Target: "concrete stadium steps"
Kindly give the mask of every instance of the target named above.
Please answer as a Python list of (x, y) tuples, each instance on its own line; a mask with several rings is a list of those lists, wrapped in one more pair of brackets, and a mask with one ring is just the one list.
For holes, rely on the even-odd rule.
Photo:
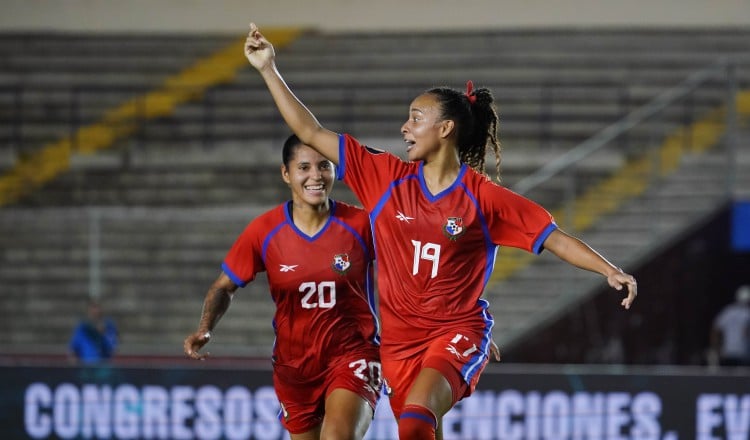
[[(234, 164), (201, 164), (202, 158), (217, 154), (213, 150), (197, 147), (195, 160), (177, 166), (165, 156), (163, 164), (148, 164), (148, 159), (131, 151), (128, 159), (116, 156), (106, 163), (83, 163), (73, 166), (72, 170), (46, 186), (43, 190), (30, 195), (24, 202), (26, 206), (171, 206), (194, 207), (257, 204), (274, 204), (289, 198), (289, 187), (281, 180), (278, 162), (265, 164), (271, 160), (237, 156)], [(548, 161), (562, 154), (562, 150), (548, 150), (542, 155), (531, 157), (528, 153), (510, 148), (504, 154), (501, 169), (503, 185), (510, 186)], [(580, 193), (590, 185), (605, 178), (622, 165), (624, 158), (620, 155), (606, 153), (580, 164), (576, 178), (577, 189)], [(557, 185), (551, 185), (535, 192), (533, 196), (536, 201), (545, 205), (555, 204), (568, 183), (566, 175), (553, 178)], [(334, 185), (332, 197), (349, 203), (360, 204), (347, 186), (338, 180)], [(486, 164), (487, 172), (494, 177), (494, 157), (489, 155)], [(131, 164), (122, 166), (129, 159)]]
[[(134, 74), (135, 81), (144, 74), (153, 73), (160, 75), (183, 66), (186, 60), (191, 60), (198, 56), (208, 54), (238, 37), (226, 35), (186, 35), (118, 33), (102, 34), (62, 33), (27, 34), (19, 33), (1, 33), (0, 38), (0, 65), (6, 79), (18, 79), (25, 84), (35, 84), (34, 75), (28, 80), (27, 74), (37, 74), (50, 81), (68, 86), (80, 83), (84, 85), (98, 73), (107, 74)], [(55, 78), (55, 72), (62, 75)]]
[[(499, 102), (502, 121), (501, 138), (506, 145), (527, 148), (570, 148), (692, 72), (720, 56), (747, 50), (743, 38), (750, 34), (748, 30), (621, 30), (575, 30), (483, 31), (461, 33), (307, 34), (282, 51), (278, 61), (289, 83), (327, 126), (336, 130), (350, 132), (361, 138), (384, 137), (397, 138), (410, 98), (436, 83), (461, 87), (468, 78), (491, 89)], [(196, 143), (213, 146), (213, 153), (231, 164), (233, 158), (223, 151), (239, 142), (277, 143), (287, 131), (258, 76), (249, 66), (239, 73), (234, 83), (217, 87), (207, 92), (202, 102), (182, 105), (173, 116), (146, 122), (135, 136), (144, 150), (161, 150), (179, 156), (180, 147)], [(33, 117), (23, 126), (22, 135), (36, 144), (64, 132), (72, 116), (59, 109), (32, 113)], [(166, 42), (149, 42), (148, 37), (134, 38), (134, 47), (148, 46), (157, 67), (171, 58), (190, 53), (175, 36), (165, 36)], [(709, 89), (699, 93), (687, 106), (697, 114), (722, 102), (723, 92)], [(197, 54), (228, 40), (229, 36), (215, 36), (195, 45)], [(37, 65), (35, 59), (49, 55), (51, 48), (38, 54), (30, 49), (31, 61), (15, 61), (31, 69)], [(118, 72), (110, 67), (112, 55), (103, 57), (103, 72)], [(85, 61), (93, 51), (84, 48), (99, 46), (91, 41), (80, 50)], [(86, 62), (71, 61), (70, 72), (77, 73)], [(127, 60), (147, 51), (125, 50)], [(0, 128), (0, 136), (10, 137), (19, 133)], [(166, 55), (155, 48), (179, 46)], [(669, 120), (681, 121), (686, 118), (677, 111)], [(125, 141), (122, 147), (132, 149), (132, 142)], [(86, 107), (100, 108), (99, 104), (88, 103)], [(451, 47), (450, 56), (445, 55), (445, 47)], [(112, 42), (103, 38), (104, 48)], [(96, 111), (86, 110), (85, 114), (96, 115)], [(261, 147), (258, 157), (266, 156)]]
[[(368, 32), (349, 32), (346, 38), (339, 38), (338, 34), (321, 34), (328, 53), (393, 53), (395, 48), (404, 51), (425, 53), (431, 50), (443, 50), (447, 47), (452, 49), (451, 54), (461, 54), (454, 47), (486, 53), (492, 49), (502, 50), (507, 54), (524, 56), (524, 49), (532, 50), (561, 51), (567, 49), (578, 50), (582, 49), (607, 51), (615, 48), (621, 54), (642, 49), (644, 41), (658, 44), (662, 48), (702, 51), (709, 51), (719, 47), (737, 51), (747, 49), (741, 38), (750, 34), (749, 30), (742, 28), (675, 28), (611, 28), (558, 28), (519, 29), (515, 30), (479, 29), (475, 31), (428, 31), (376, 33)], [(300, 52), (309, 52), (310, 47), (316, 45), (310, 35), (294, 44)], [(662, 55), (654, 52), (652, 56)]]
[[(257, 73), (249, 65), (233, 82), (206, 91), (202, 101), (180, 105), (172, 116), (146, 121), (140, 130), (102, 154), (73, 157), (70, 171), (15, 207), (0, 208), (0, 305), (11, 318), (0, 323), (11, 344), (65, 346), (76, 317), (82, 313), (88, 289), (88, 206), (105, 205), (111, 210), (102, 223), (101, 290), (106, 307), (120, 324), (124, 351), (181, 353), (182, 338), (196, 327), (205, 291), (217, 275), (224, 254), (250, 217), (226, 206), (249, 206), (252, 212), (288, 198), (288, 191), (279, 178), (279, 147), (288, 133)], [(504, 151), (503, 182), (508, 186), (720, 56), (747, 51), (750, 30), (480, 31), (462, 34), (308, 34), (279, 54), (279, 65), (293, 89), (330, 129), (349, 131), (370, 145), (403, 152), (399, 131), (413, 96), (438, 83), (462, 88), (468, 78), (492, 90), (499, 104)], [(124, 64), (142, 65), (138, 54), (165, 58), (142, 70), (119, 65), (114, 42), (105, 52), (102, 78), (118, 81), (91, 87), (91, 93), (82, 93), (79, 117), (65, 106), (71, 92), (44, 72), (33, 77), (35, 86), (24, 90), (26, 122), (21, 133), (35, 144), (64, 130), (70, 119), (92, 120), (143, 89), (159, 69), (180, 58), (186, 64), (238, 37), (234, 35), (208, 39), (166, 38), (165, 49), (122, 48)], [(574, 269), (545, 254), (508, 281), (491, 286), (488, 296), (497, 321), (495, 336), (502, 348), (581, 298), (570, 293), (571, 283), (582, 296), (602, 285), (600, 277)], [(684, 225), (695, 207), (711, 208), (714, 199), (699, 203), (683, 185), (693, 185), (695, 193), (712, 192), (707, 185), (679, 181), (675, 174), (670, 195), (651, 194), (599, 222), (584, 238), (622, 266)], [(261, 278), (237, 294), (212, 343), (233, 350), (253, 346), (270, 353), (272, 304)], [(72, 84), (87, 84), (92, 75), (84, 69), (96, 52), (87, 48), (82, 62), (55, 45), (51, 48), (26, 50), (28, 57), (15, 58), (16, 71), (0, 68), (0, 85), (15, 81), (23, 69), (35, 69), (46, 56)], [(654, 144), (681, 122), (725, 102), (722, 88), (703, 88), (680, 110), (670, 111), (665, 123), (646, 125), (628, 136), (628, 143)], [(579, 192), (623, 164), (626, 157), (620, 150), (581, 168)], [(0, 115), (11, 117), (16, 98), (0, 92)], [(560, 192), (535, 193), (534, 198), (552, 210)], [(339, 181), (333, 195), (340, 200), (354, 200)], [(132, 83), (119, 76), (136, 71)], [(14, 134), (0, 125), (0, 138)], [(657, 211), (661, 230), (651, 226)], [(554, 186), (563, 188), (566, 180), (556, 178)], [(740, 86), (750, 86), (743, 70)], [(494, 158), (487, 158), (487, 169), (493, 169)], [(0, 55), (7, 48), (0, 37)], [(619, 236), (632, 241), (625, 246)]]
[[(221, 271), (220, 264), (231, 244), (251, 218), (268, 208), (255, 206), (247, 209), (217, 208), (209, 210), (119, 209), (101, 209), (100, 214), (99, 280), (103, 303), (120, 327), (124, 350), (149, 346), (172, 347), (179, 354), (182, 339), (197, 326), (205, 292)], [(84, 311), (89, 289), (89, 242), (92, 211), (78, 208), (48, 209), (0, 209), (0, 277), (3, 281), (0, 305), (8, 319), (0, 321), (0, 327), (7, 335), (4, 345), (40, 344), (59, 347), (63, 352), (77, 319)], [(274, 307), (267, 290), (265, 278), (262, 274), (257, 280), (237, 293), (231, 309), (217, 329), (221, 344), (270, 347), (273, 336), (271, 323)]]
[[(685, 154), (676, 172), (661, 179), (640, 196), (625, 203), (614, 213), (603, 217), (590, 229), (581, 233), (573, 232), (616, 264), (627, 270), (669, 244), (692, 225), (709, 216), (726, 203), (729, 197), (726, 178), (727, 162), (725, 145), (702, 154)], [(590, 296), (602, 291), (612, 295), (612, 307), (619, 307), (620, 293), (608, 288), (601, 276), (576, 269), (560, 261), (550, 253), (543, 253), (530, 264), (507, 279), (489, 286), (486, 295), (496, 320), (495, 339), (500, 346), (510, 348), (520, 343), (537, 329), (573, 309)], [(750, 151), (750, 137), (746, 132), (738, 147), (745, 152)], [(750, 163), (739, 168), (740, 175), (750, 175)], [(646, 286), (642, 286), (641, 294), (652, 295), (658, 293), (648, 291)]]
[[(50, 184), (44, 190), (33, 194), (25, 200), (25, 206), (84, 206), (88, 205), (103, 206), (188, 206), (197, 207), (257, 204), (272, 205), (290, 198), (288, 187), (281, 178), (278, 164), (257, 166), (240, 164), (235, 166), (209, 167), (204, 166), (134, 167), (129, 169), (111, 168), (90, 168), (84, 171), (74, 171), (66, 174)], [(353, 204), (357, 200), (342, 182), (335, 182), (333, 197)]]
[[(510, 145), (517, 144), (546, 147), (559, 143), (572, 146), (604, 127), (622, 117), (635, 107), (631, 105), (625, 106), (615, 99), (600, 102), (570, 103), (565, 101), (542, 103), (537, 101), (514, 102), (500, 101), (501, 141)], [(286, 131), (278, 127), (279, 117), (270, 103), (247, 110), (248, 103), (224, 103), (219, 107), (209, 110), (193, 103), (179, 109), (172, 117), (146, 122), (137, 136), (148, 139), (148, 144), (157, 144), (162, 148), (176, 143), (175, 149), (197, 138), (213, 144), (216, 150), (220, 150), (224, 142), (243, 139), (252, 139), (256, 142), (266, 138), (269, 143)], [(370, 105), (318, 100), (312, 100), (309, 106), (319, 119), (336, 131), (351, 133), (358, 137), (387, 137), (398, 139), (400, 128), (407, 116), (408, 102), (374, 104)], [(661, 124), (678, 124), (696, 118), (721, 104), (724, 96), (709, 96), (701, 102), (692, 102), (684, 108), (671, 108), (663, 114)], [(658, 125), (654, 130), (665, 130)]]
[[(441, 83), (460, 88), (469, 79), (492, 90), (499, 104), (502, 123), (501, 138), (505, 145), (526, 148), (570, 148), (718, 57), (747, 51), (748, 30), (676, 30), (672, 31), (623, 29), (616, 31), (579, 30), (565, 31), (481, 31), (466, 33), (307, 34), (283, 50), (278, 62), (289, 84), (326, 126), (335, 130), (352, 133), (361, 138), (390, 138), (397, 141), (410, 99), (427, 88)], [(204, 102), (187, 104), (169, 118), (148, 122), (143, 138), (153, 137), (152, 145), (175, 152), (198, 139), (213, 144), (215, 154), (221, 154), (225, 145), (234, 145), (240, 138), (258, 144), (280, 142), (286, 131), (257, 73), (250, 67), (239, 73), (234, 83), (217, 87), (207, 93)], [(725, 97), (723, 89), (708, 87), (696, 93), (687, 103), (683, 113), (676, 109), (664, 120), (682, 122), (722, 103)], [(743, 84), (750, 84), (747, 72), (740, 72)], [(261, 146), (258, 157), (266, 154)], [(664, 128), (653, 131), (663, 134)]]
[[(84, 124), (100, 118), (104, 111), (159, 85), (168, 77), (185, 68), (198, 57), (208, 55), (234, 40), (236, 36), (221, 35), (117, 34), (79, 34), (75, 33), (35, 34), (0, 33), (0, 119), (5, 122), (22, 121), (22, 132), (11, 133), (5, 123), (0, 124), (0, 141), (4, 144), (18, 141), (15, 137), (21, 135), (21, 143), (13, 146), (20, 151), (31, 151), (70, 132), (72, 124)], [(64, 125), (65, 129), (47, 129), (45, 123)]]

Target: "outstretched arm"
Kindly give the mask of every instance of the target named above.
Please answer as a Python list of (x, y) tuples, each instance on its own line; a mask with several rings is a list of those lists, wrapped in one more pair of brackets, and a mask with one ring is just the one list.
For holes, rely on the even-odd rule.
[(325, 157), (338, 165), (339, 161), (338, 152), (339, 143), (337, 134), (322, 127), (315, 117), (293, 93), (286, 84), (275, 64), (275, 53), (272, 45), (259, 31), (255, 24), (251, 22), (249, 31), (244, 48), (244, 53), (250, 64), (258, 70), (265, 82), (282, 116), (287, 124), (303, 143), (309, 145)]
[(606, 277), (609, 285), (619, 291), (627, 287), (627, 296), (622, 300), (621, 305), (628, 310), (637, 296), (637, 284), (635, 278), (614, 265), (582, 241), (559, 230), (554, 230), (544, 242), (544, 248), (548, 250), (563, 260), (580, 268), (601, 274)]
[(223, 272), (221, 274), (208, 290), (205, 298), (200, 322), (197, 330), (186, 338), (183, 346), (185, 354), (189, 357), (194, 359), (203, 360), (208, 354), (199, 353), (199, 351), (210, 339), (214, 328), (228, 308), (234, 293), (237, 287), (231, 279)]

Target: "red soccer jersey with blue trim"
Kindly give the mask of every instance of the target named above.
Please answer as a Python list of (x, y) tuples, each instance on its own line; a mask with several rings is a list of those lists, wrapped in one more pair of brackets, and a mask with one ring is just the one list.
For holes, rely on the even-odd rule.
[(454, 184), (437, 195), (430, 194), (424, 181), (421, 162), (406, 162), (391, 154), (359, 145), (357, 140), (348, 135), (341, 135), (337, 174), (353, 191), (370, 214), (378, 263), (378, 285), (380, 314), (382, 326), (381, 356), (401, 359), (412, 355), (446, 328), (484, 328), (488, 337), (493, 321), (482, 295), (493, 269), (498, 245), (512, 246), (536, 253), (541, 252), (543, 242), (556, 227), (551, 215), (539, 205), (497, 184), (464, 164)]
[(273, 326), (276, 334), (274, 348), (274, 365), (298, 368), (305, 366), (304, 370), (322, 374), (327, 360), (363, 344), (379, 344), (379, 331), (374, 308), (373, 276), (372, 265), (373, 258), (371, 232), (367, 215), (362, 209), (344, 203), (331, 201), (331, 214), (325, 226), (315, 236), (308, 236), (295, 226), (290, 214), (290, 201), (261, 215), (249, 223), (227, 254), (221, 269), (239, 286), (244, 286), (255, 278), (258, 273), (266, 270), (271, 294), (276, 306)]

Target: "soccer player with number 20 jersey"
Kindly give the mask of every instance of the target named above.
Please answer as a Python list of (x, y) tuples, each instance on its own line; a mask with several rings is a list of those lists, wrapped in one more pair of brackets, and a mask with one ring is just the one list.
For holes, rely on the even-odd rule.
[(374, 307), (372, 269), (373, 254), (371, 232), (367, 215), (362, 209), (328, 198), (334, 179), (334, 167), (329, 161), (293, 136), (284, 145), (282, 175), (292, 190), (292, 200), (274, 208), (250, 222), (229, 251), (222, 266), (223, 271), (207, 293), (198, 330), (185, 339), (184, 349), (187, 355), (198, 360), (205, 358), (197, 351), (211, 339), (211, 332), (227, 308), (235, 290), (253, 280), (258, 272), (267, 272), (271, 296), (276, 306), (273, 324), (276, 336), (273, 352), (273, 374), (274, 386), (282, 408), (280, 419), (293, 440), (328, 438), (362, 438), (372, 419), (382, 384), (379, 356), (379, 333)]
[(441, 419), (460, 399), (471, 394), (489, 358), (493, 320), (481, 295), (492, 272), (497, 246), (511, 246), (538, 253), (545, 249), (574, 266), (602, 274), (613, 288), (628, 292), (620, 304), (628, 309), (638, 293), (635, 279), (618, 268), (581, 241), (561, 231), (547, 211), (535, 203), (492, 182), (484, 173), (484, 161), (487, 145), (493, 147), (499, 165), (498, 119), (491, 91), (468, 84), (465, 92), (447, 88), (434, 88), (416, 97), (410, 105), (408, 118), (401, 128), (408, 162), (386, 152), (361, 145), (355, 138), (326, 130), (290, 90), (275, 65), (275, 52), (270, 44), (252, 23), (245, 45), (245, 56), (261, 75), (287, 124), (303, 141), (337, 165), (338, 176), (351, 188), (369, 213), (378, 264), (377, 273), (382, 334), (381, 357), (384, 377), (391, 390), (390, 399), (401, 439), (416, 440), (442, 438)]

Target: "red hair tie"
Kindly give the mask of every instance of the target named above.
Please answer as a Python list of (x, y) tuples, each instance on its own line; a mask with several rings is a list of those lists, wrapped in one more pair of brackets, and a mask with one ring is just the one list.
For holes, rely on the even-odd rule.
[(469, 80), (466, 85), (466, 90), (465, 95), (468, 99), (471, 105), (474, 105), (476, 101), (476, 97), (473, 93), (474, 86), (473, 85), (473, 81)]

